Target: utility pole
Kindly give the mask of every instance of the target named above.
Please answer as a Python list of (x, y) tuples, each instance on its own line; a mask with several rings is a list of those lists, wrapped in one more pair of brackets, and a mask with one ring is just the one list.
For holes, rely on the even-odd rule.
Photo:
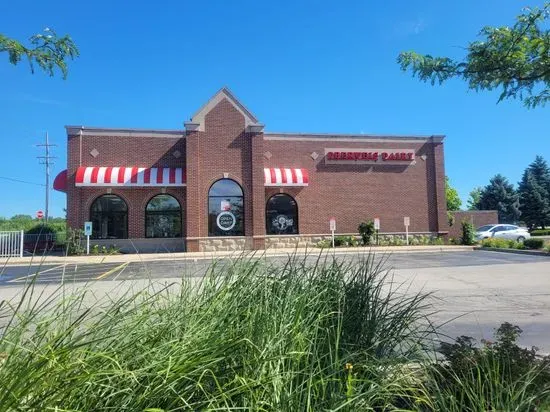
[(45, 139), (45, 143), (35, 145), (38, 147), (44, 147), (45, 151), (45, 156), (37, 156), (40, 163), (45, 165), (46, 190), (45, 195), (45, 223), (48, 223), (49, 217), (49, 195), (50, 169), (50, 165), (54, 164), (51, 160), (57, 158), (54, 156), (50, 156), (50, 152), (49, 148), (57, 145), (49, 143), (49, 139), (48, 132), (46, 132)]

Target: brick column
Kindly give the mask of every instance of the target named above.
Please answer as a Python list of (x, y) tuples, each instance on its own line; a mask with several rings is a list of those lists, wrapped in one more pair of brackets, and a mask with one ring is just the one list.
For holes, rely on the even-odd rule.
[(265, 249), (265, 197), (264, 174), (264, 163), (263, 159), (264, 147), (264, 140), (263, 127), (258, 126), (254, 126), (248, 134), (251, 142), (251, 161), (252, 179), (252, 192), (251, 196), (252, 206), (252, 245), (253, 249)]
[(199, 242), (198, 237), (201, 236), (200, 229), (205, 208), (200, 206), (202, 201), (200, 189), (200, 165), (199, 161), (200, 155), (200, 149), (199, 144), (200, 132), (196, 130), (186, 130), (186, 194), (185, 209), (186, 217), (186, 250), (190, 252), (199, 252)]
[(434, 165), (434, 188), (436, 196), (437, 229), (438, 233), (445, 235), (448, 233), (449, 229), (446, 201), (445, 186), (444, 154), (442, 136), (434, 136), (432, 145)]

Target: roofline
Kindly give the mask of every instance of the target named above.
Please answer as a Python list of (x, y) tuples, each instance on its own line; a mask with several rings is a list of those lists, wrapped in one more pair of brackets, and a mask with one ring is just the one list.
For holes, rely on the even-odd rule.
[(387, 141), (391, 140), (408, 141), (415, 141), (424, 142), (428, 141), (433, 142), (443, 142), (446, 136), (444, 135), (384, 135), (362, 134), (348, 134), (326, 133), (288, 133), (266, 132), (264, 134), (264, 140), (300, 140), (304, 141), (311, 140), (321, 140), (325, 141), (330, 140), (345, 141), (346, 139), (354, 141), (369, 140), (376, 140)]
[(117, 128), (97, 127), (93, 127), (77, 125), (66, 125), (65, 128), (68, 135), (97, 136), (137, 137), (169, 137), (180, 138), (185, 137), (185, 130), (171, 129), (156, 129), (134, 128)]
[(221, 88), (206, 102), (191, 116), (191, 120), (198, 116), (209, 104), (216, 96), (222, 93), (226, 94), (254, 123), (258, 123), (257, 117), (248, 110), (240, 100), (236, 98), (235, 94), (231, 92), (227, 85)]

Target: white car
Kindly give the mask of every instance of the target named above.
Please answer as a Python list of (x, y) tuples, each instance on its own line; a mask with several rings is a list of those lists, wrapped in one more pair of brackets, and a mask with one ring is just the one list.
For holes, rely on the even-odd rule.
[(502, 224), (497, 225), (487, 225), (479, 227), (476, 231), (476, 239), (481, 240), (491, 238), (500, 238), (518, 241), (518, 242), (522, 242), (526, 239), (528, 239), (531, 237), (527, 229), (523, 228), (514, 225)]

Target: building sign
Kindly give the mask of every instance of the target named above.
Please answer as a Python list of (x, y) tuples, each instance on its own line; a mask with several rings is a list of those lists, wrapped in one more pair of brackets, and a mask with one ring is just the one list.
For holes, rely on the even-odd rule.
[(224, 211), (219, 214), (218, 215), (216, 221), (217, 225), (220, 229), (225, 231), (229, 231), (234, 228), (234, 227), (236, 223), (236, 218), (234, 214), (232, 212), (228, 211)]
[(371, 149), (367, 148), (363, 149), (337, 148), (325, 148), (325, 164), (392, 164), (405, 165), (414, 164), (415, 156), (415, 151), (412, 149)]

